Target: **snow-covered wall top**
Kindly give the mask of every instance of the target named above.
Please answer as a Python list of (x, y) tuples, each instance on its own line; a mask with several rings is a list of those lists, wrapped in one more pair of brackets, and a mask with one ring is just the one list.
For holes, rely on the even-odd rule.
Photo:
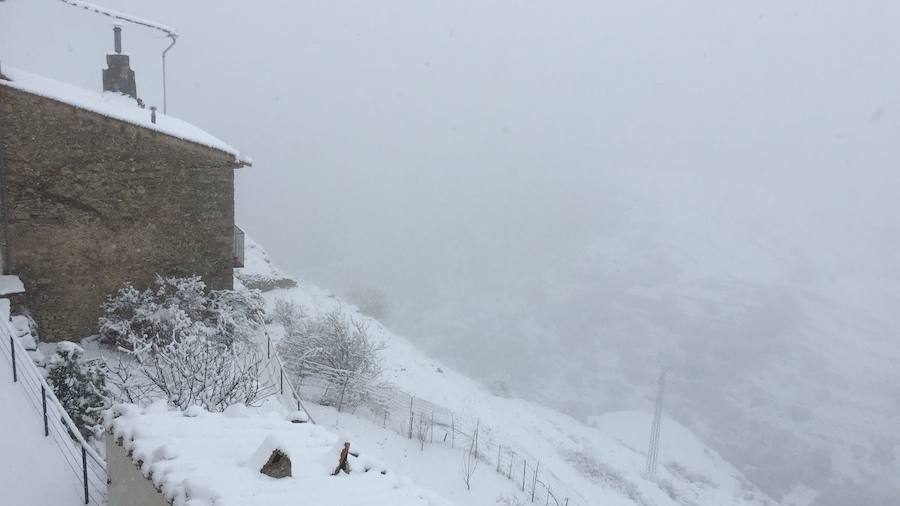
[(157, 112), (156, 124), (151, 122), (151, 110), (138, 107), (134, 100), (119, 94), (95, 92), (7, 66), (3, 66), (2, 72), (9, 80), (0, 79), (0, 85), (16, 89), (68, 104), (86, 110), (152, 130), (184, 140), (205, 146), (234, 155), (237, 162), (249, 165), (253, 161), (248, 157), (242, 156), (239, 151), (207, 132), (185, 121)]
[[(348, 505), (389, 504), (395, 506), (451, 506), (444, 499), (416, 487), (408, 480), (386, 469), (384, 465), (363, 453), (350, 459), (350, 473), (333, 476), (343, 439), (317, 425), (292, 423), (276, 412), (262, 413), (239, 405), (230, 407), (223, 413), (211, 413), (194, 406), (185, 411), (170, 411), (163, 402), (142, 409), (134, 405), (122, 405), (114, 408), (118, 416), (111, 422), (111, 430), (129, 452), (133, 460), (166, 498), (174, 504), (233, 506), (256, 504), (271, 506), (291, 506), (299, 504), (337, 504)], [(287, 454), (291, 461), (292, 477), (274, 479), (260, 473), (260, 469), (275, 448)]]
[(12, 275), (0, 275), (0, 295), (7, 295), (24, 293), (25, 291), (23, 283), (18, 276)]

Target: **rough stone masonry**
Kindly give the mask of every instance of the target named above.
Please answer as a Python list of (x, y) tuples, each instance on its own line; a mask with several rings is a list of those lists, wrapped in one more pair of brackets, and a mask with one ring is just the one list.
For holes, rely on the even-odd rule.
[(0, 182), (5, 182), (1, 197), (6, 223), (0, 223), (0, 244), (5, 245), (2, 261), (4, 273), (16, 273), (26, 284), (26, 303), (39, 325), (42, 339), (54, 341), (79, 339), (94, 333), (104, 297), (130, 281), (140, 288), (147, 285), (155, 275), (200, 275), (211, 289), (231, 288), (233, 280), (234, 172), (237, 167), (233, 155), (9, 87), (0, 87)]

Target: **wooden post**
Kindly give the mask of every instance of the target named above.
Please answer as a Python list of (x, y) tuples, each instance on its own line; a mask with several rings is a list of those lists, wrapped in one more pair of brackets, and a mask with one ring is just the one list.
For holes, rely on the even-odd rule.
[(525, 490), (526, 470), (527, 466), (527, 459), (523, 459), (523, 469), (522, 488), (523, 493)]
[(500, 472), (501, 457), (502, 445), (498, 445), (498, 454), (496, 470), (499, 475)]
[(410, 439), (412, 439), (413, 427), (413, 421), (414, 417), (413, 410), (413, 405), (414, 397), (411, 397), (410, 400), (409, 426), (408, 437)]
[(480, 419), (477, 419), (476, 424), (476, 426), (474, 436), (474, 442), (475, 458), (477, 461), (478, 457), (478, 439), (480, 427)]
[(455, 415), (451, 413), (451, 448), (454, 448), (455, 442)]
[(531, 493), (531, 502), (534, 502), (536, 487), (537, 479), (539, 470), (540, 462), (538, 461), (534, 472), (533, 483), (533, 485)]

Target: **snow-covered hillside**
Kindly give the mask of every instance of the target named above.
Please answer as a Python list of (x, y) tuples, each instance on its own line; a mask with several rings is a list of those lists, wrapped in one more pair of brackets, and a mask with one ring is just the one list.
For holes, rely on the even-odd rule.
[[(245, 265), (235, 276), (245, 285), (262, 289), (269, 305), (282, 298), (301, 305), (309, 315), (323, 314), (339, 308), (356, 319), (366, 320), (371, 335), (384, 342), (385, 378), (402, 390), (459, 414), (461, 419), (478, 420), (503, 447), (511, 448), (540, 460), (540, 468), (564, 487), (571, 504), (638, 505), (757, 505), (776, 504), (675, 420), (664, 419), (658, 478), (650, 479), (643, 475), (650, 415), (637, 412), (612, 413), (594, 418), (591, 427), (559, 412), (523, 400), (492, 395), (486, 388), (436, 361), (338, 297), (311, 284), (295, 281), (272, 264), (264, 250), (248, 237)], [(445, 446), (425, 445), (361, 416), (338, 412), (330, 407), (310, 406), (318, 422), (348, 436), (364, 448), (378, 447), (377, 453), (401, 473), (411, 476), (418, 484), (460, 504), (491, 504), (530, 499), (530, 490), (522, 491), (521, 473), (484, 464), (472, 479), (472, 490), (467, 490), (459, 472), (463, 451)], [(278, 334), (277, 326), (273, 326), (273, 336)]]

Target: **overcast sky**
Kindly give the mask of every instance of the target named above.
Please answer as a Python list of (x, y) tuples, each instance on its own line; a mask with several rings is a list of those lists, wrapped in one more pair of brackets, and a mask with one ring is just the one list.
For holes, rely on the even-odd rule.
[[(758, 332), (788, 339), (811, 320), (772, 315), (784, 299), (804, 290), (861, 312), (887, 329), (853, 336), (854, 340), (877, 340), (895, 358), (900, 352), (887, 336), (898, 329), (900, 223), (896, 198), (900, 191), (900, 2), (827, 0), (735, 2), (466, 0), (295, 2), (105, 0), (103, 4), (176, 27), (182, 35), (169, 57), (169, 112), (211, 131), (255, 159), (253, 167), (238, 171), (237, 220), (288, 271), (340, 293), (372, 288), (383, 291), (392, 309), (387, 324), (477, 377), (543, 375), (557, 382), (559, 368), (581, 372), (603, 367), (596, 358), (610, 348), (629, 356), (643, 372), (635, 381), (652, 388), (655, 353), (664, 353), (673, 334), (711, 340), (719, 337), (700, 310), (685, 328), (667, 329), (623, 300), (639, 295), (656, 316), (680, 311), (679, 300), (707, 280), (753, 284), (736, 297), (760, 297), (750, 322)], [(3, 63), (96, 89), (112, 39), (110, 21), (51, 0), (9, 0), (0, 6), (0, 59)], [(132, 54), (140, 94), (148, 104), (161, 104), (160, 54), (167, 41), (158, 33), (126, 25), (124, 49)], [(552, 342), (554, 365), (543, 371), (522, 365), (546, 356), (547, 348), (523, 348), (528, 356), (503, 351), (527, 342)], [(658, 348), (644, 356), (635, 343)], [(624, 336), (647, 331), (635, 342)]]

